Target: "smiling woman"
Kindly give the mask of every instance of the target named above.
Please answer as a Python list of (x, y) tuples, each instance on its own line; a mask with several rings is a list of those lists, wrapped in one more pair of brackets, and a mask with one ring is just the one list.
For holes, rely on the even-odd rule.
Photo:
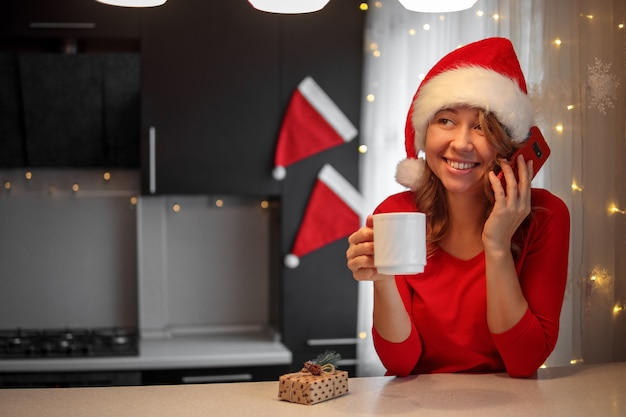
[[(529, 96), (537, 112), (537, 121), (552, 150), (552, 156), (533, 181), (533, 186), (546, 188), (561, 198), (569, 207), (572, 218), (570, 253), (571, 264), (562, 312), (558, 344), (544, 365), (557, 366), (571, 363), (622, 360), (626, 359), (626, 322), (622, 307), (626, 299), (625, 270), (626, 262), (620, 254), (624, 252), (626, 224), (618, 211), (606, 211), (611, 207), (623, 207), (625, 166), (615, 162), (625, 159), (623, 115), (618, 111), (624, 107), (623, 87), (626, 81), (619, 71), (624, 65), (624, 11), (621, 3), (609, 0), (594, 2), (595, 15), (588, 13), (587, 1), (578, 2), (534, 0), (526, 2), (503, 0), (479, 0), (470, 10), (454, 13), (410, 13), (395, 1), (386, 1), (369, 8), (366, 27), (367, 51), (364, 76), (362, 140), (370, 151), (362, 157), (361, 182), (368, 213), (386, 196), (403, 189), (394, 180), (395, 164), (403, 157), (402, 148), (405, 107), (429, 67), (445, 52), (481, 38), (498, 34), (509, 37), (515, 46), (528, 83)], [(359, 342), (359, 374), (378, 375), (385, 372), (372, 348), (371, 335), (372, 285), (363, 281), (360, 285)], [(605, 271), (602, 280), (590, 280), (596, 270)], [(599, 79), (606, 80), (606, 89), (597, 88)]]

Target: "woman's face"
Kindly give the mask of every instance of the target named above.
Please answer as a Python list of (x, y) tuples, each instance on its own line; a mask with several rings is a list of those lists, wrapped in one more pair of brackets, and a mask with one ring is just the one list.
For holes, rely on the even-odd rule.
[(490, 164), (496, 156), (496, 152), (489, 144), (479, 122), (479, 111), (473, 108), (465, 107), (453, 107), (437, 112), (428, 127), (426, 133), (425, 147), (426, 161), (433, 173), (440, 179), (446, 190), (450, 193), (475, 192), (482, 192), (484, 187), (484, 178), (487, 174)]

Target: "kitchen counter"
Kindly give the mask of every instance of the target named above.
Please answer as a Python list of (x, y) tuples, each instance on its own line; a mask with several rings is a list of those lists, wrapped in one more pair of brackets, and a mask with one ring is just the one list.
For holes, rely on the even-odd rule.
[(96, 357), (86, 357), (15, 359), (0, 360), (0, 372), (59, 372), (82, 371), (112, 371), (166, 369), (224, 367), (275, 365), (291, 364), (292, 354), (283, 344), (274, 340), (264, 332), (252, 332), (197, 336), (179, 336), (168, 339), (140, 339), (140, 356)]
[(286, 402), (277, 399), (278, 381), (249, 383), (99, 388), (12, 389), (0, 391), (0, 413), (4, 417), (39, 416), (144, 416), (273, 416), (353, 416), (373, 415), (396, 416), (514, 416), (553, 417), (626, 416), (626, 362), (540, 369), (536, 377), (525, 379), (513, 379), (504, 374), (438, 374), (413, 376), (404, 378), (384, 377), (349, 378), (349, 393), (344, 396), (310, 406)]

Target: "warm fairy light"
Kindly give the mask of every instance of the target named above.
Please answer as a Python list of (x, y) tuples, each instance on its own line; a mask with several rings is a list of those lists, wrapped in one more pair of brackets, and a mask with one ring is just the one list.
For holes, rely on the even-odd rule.
[(429, 24), (424, 24), (423, 26), (423, 30), (428, 31), (429, 31), (431, 27), (430, 26)]
[(498, 19), (499, 21), (500, 17), (498, 14), (494, 14), (492, 17), (493, 19), (497, 21)]
[(374, 4), (375, 7), (377, 8), (381, 8), (382, 6), (382, 2), (380, 1), (376, 1)]
[(132, 205), (137, 205), (138, 200), (137, 196), (132, 196), (129, 201), (130, 201), (131, 206)]
[(586, 15), (585, 17), (590, 20), (594, 18), (594, 16), (590, 14)]
[(366, 101), (369, 102), (373, 102), (375, 101), (375, 97), (374, 94), (371, 93), (366, 96)]
[(267, 209), (269, 206), (269, 202), (266, 200), (262, 200), (260, 204), (261, 208), (263, 209)]
[(411, 28), (412, 29), (409, 29), (408, 33), (410, 34), (408, 35), (415, 36), (417, 32), (416, 31), (415, 29)]
[(560, 38), (559, 40), (558, 38), (554, 41), (555, 45), (560, 46), (562, 42)]
[(572, 110), (576, 107), (572, 104), (568, 105), (567, 108), (566, 106), (567, 110)]
[(30, 171), (26, 171), (25, 173), (25, 177), (27, 180), (31, 180), (32, 178), (32, 172)]
[(172, 206), (172, 211), (176, 213), (179, 213), (181, 210), (181, 208), (180, 204), (176, 203), (175, 202)]
[(224, 201), (221, 199), (217, 199), (215, 202), (215, 206), (219, 208), (223, 207), (224, 205)]
[(583, 191), (583, 188), (581, 187), (574, 181), (571, 186), (572, 190), (575, 191), (579, 191), (579, 192)]
[(484, 12), (482, 10), (478, 10), (476, 13), (476, 14), (478, 17), (482, 17), (484, 16)]
[(80, 187), (78, 183), (74, 183), (72, 186), (72, 191), (74, 192), (78, 192), (80, 188)]
[(564, 129), (563, 125), (561, 124), (559, 124), (555, 126), (556, 131), (559, 131), (557, 132), (562, 133)]
[(613, 308), (613, 314), (616, 315), (620, 313), (626, 309), (626, 305), (624, 304), (616, 304)]
[(625, 26), (624, 23), (620, 23), (619, 25), (618, 23), (618, 29), (624, 29)]
[(546, 369), (547, 367), (547, 366), (545, 363), (541, 365), (540, 368), (541, 369)]
[(358, 152), (362, 154), (363, 154), (367, 153), (368, 149), (367, 145), (366, 145), (363, 144), (358, 147)]
[(441, 21), (445, 21), (446, 18), (445, 15), (441, 15), (437, 18)]
[(578, 359), (572, 359), (570, 360), (570, 364), (573, 365), (579, 364), (584, 362), (585, 361), (581, 358), (576, 358)]
[(361, 2), (359, 6), (360, 10), (365, 11), (369, 10), (368, 9), (368, 4), (364, 2)]
[(8, 181), (7, 180), (4, 184), (4, 188), (7, 190), (10, 190), (11, 188), (11, 183)]
[(381, 55), (381, 54), (379, 50), (375, 50), (375, 52), (374, 50), (372, 54), (375, 58), (379, 58)]
[(609, 207), (609, 213), (611, 214), (615, 214), (617, 213), (622, 214), (626, 214), (626, 210), (621, 209), (615, 205), (614, 204)]
[(103, 176), (104, 181), (109, 181), (111, 178), (111, 173), (109, 172), (105, 172), (104, 171)]
[(359, 338), (362, 339), (366, 339), (367, 337), (367, 333), (365, 332), (360, 332), (359, 334)]

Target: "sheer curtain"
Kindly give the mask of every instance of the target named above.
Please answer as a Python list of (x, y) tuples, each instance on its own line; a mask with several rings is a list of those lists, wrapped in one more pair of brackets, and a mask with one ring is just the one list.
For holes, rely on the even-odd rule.
[[(397, 0), (379, 0), (369, 3), (365, 34), (365, 65), (361, 132), (362, 142), (368, 147), (361, 160), (361, 189), (370, 213), (386, 196), (404, 189), (393, 180), (397, 162), (404, 158), (404, 123), (411, 99), (422, 78), (441, 56), (459, 46), (490, 36), (502, 36), (511, 39), (517, 51), (537, 113), (537, 121), (552, 149), (552, 156), (534, 181), (534, 186), (548, 189), (565, 201), (572, 215), (572, 239), (570, 254), (570, 271), (561, 320), (561, 328), (557, 347), (545, 365), (563, 365), (584, 358), (583, 343), (592, 341), (594, 336), (587, 337), (583, 325), (598, 326), (605, 332), (600, 352), (591, 354), (597, 361), (614, 359), (604, 347), (623, 348), (613, 336), (625, 338), (624, 314), (619, 315), (619, 306), (624, 304), (626, 288), (623, 265), (617, 270), (616, 253), (625, 252), (624, 216), (617, 212), (612, 216), (605, 207), (611, 198), (616, 207), (625, 204), (624, 169), (616, 165), (625, 156), (624, 95), (624, 28), (617, 25), (624, 20), (623, 0), (570, 1), (566, 0), (480, 0), (468, 11), (441, 14), (417, 13), (405, 10)], [(383, 374), (384, 370), (373, 349), (371, 337), (372, 283), (360, 283), (357, 357), (357, 373), (362, 376)], [(594, 283), (602, 281), (606, 284), (600, 290), (589, 285), (592, 269), (596, 267)], [(589, 310), (597, 306), (600, 311), (595, 321), (588, 318)], [(592, 168), (589, 159), (599, 159), (608, 162)], [(594, 206), (599, 213), (587, 213)]]

